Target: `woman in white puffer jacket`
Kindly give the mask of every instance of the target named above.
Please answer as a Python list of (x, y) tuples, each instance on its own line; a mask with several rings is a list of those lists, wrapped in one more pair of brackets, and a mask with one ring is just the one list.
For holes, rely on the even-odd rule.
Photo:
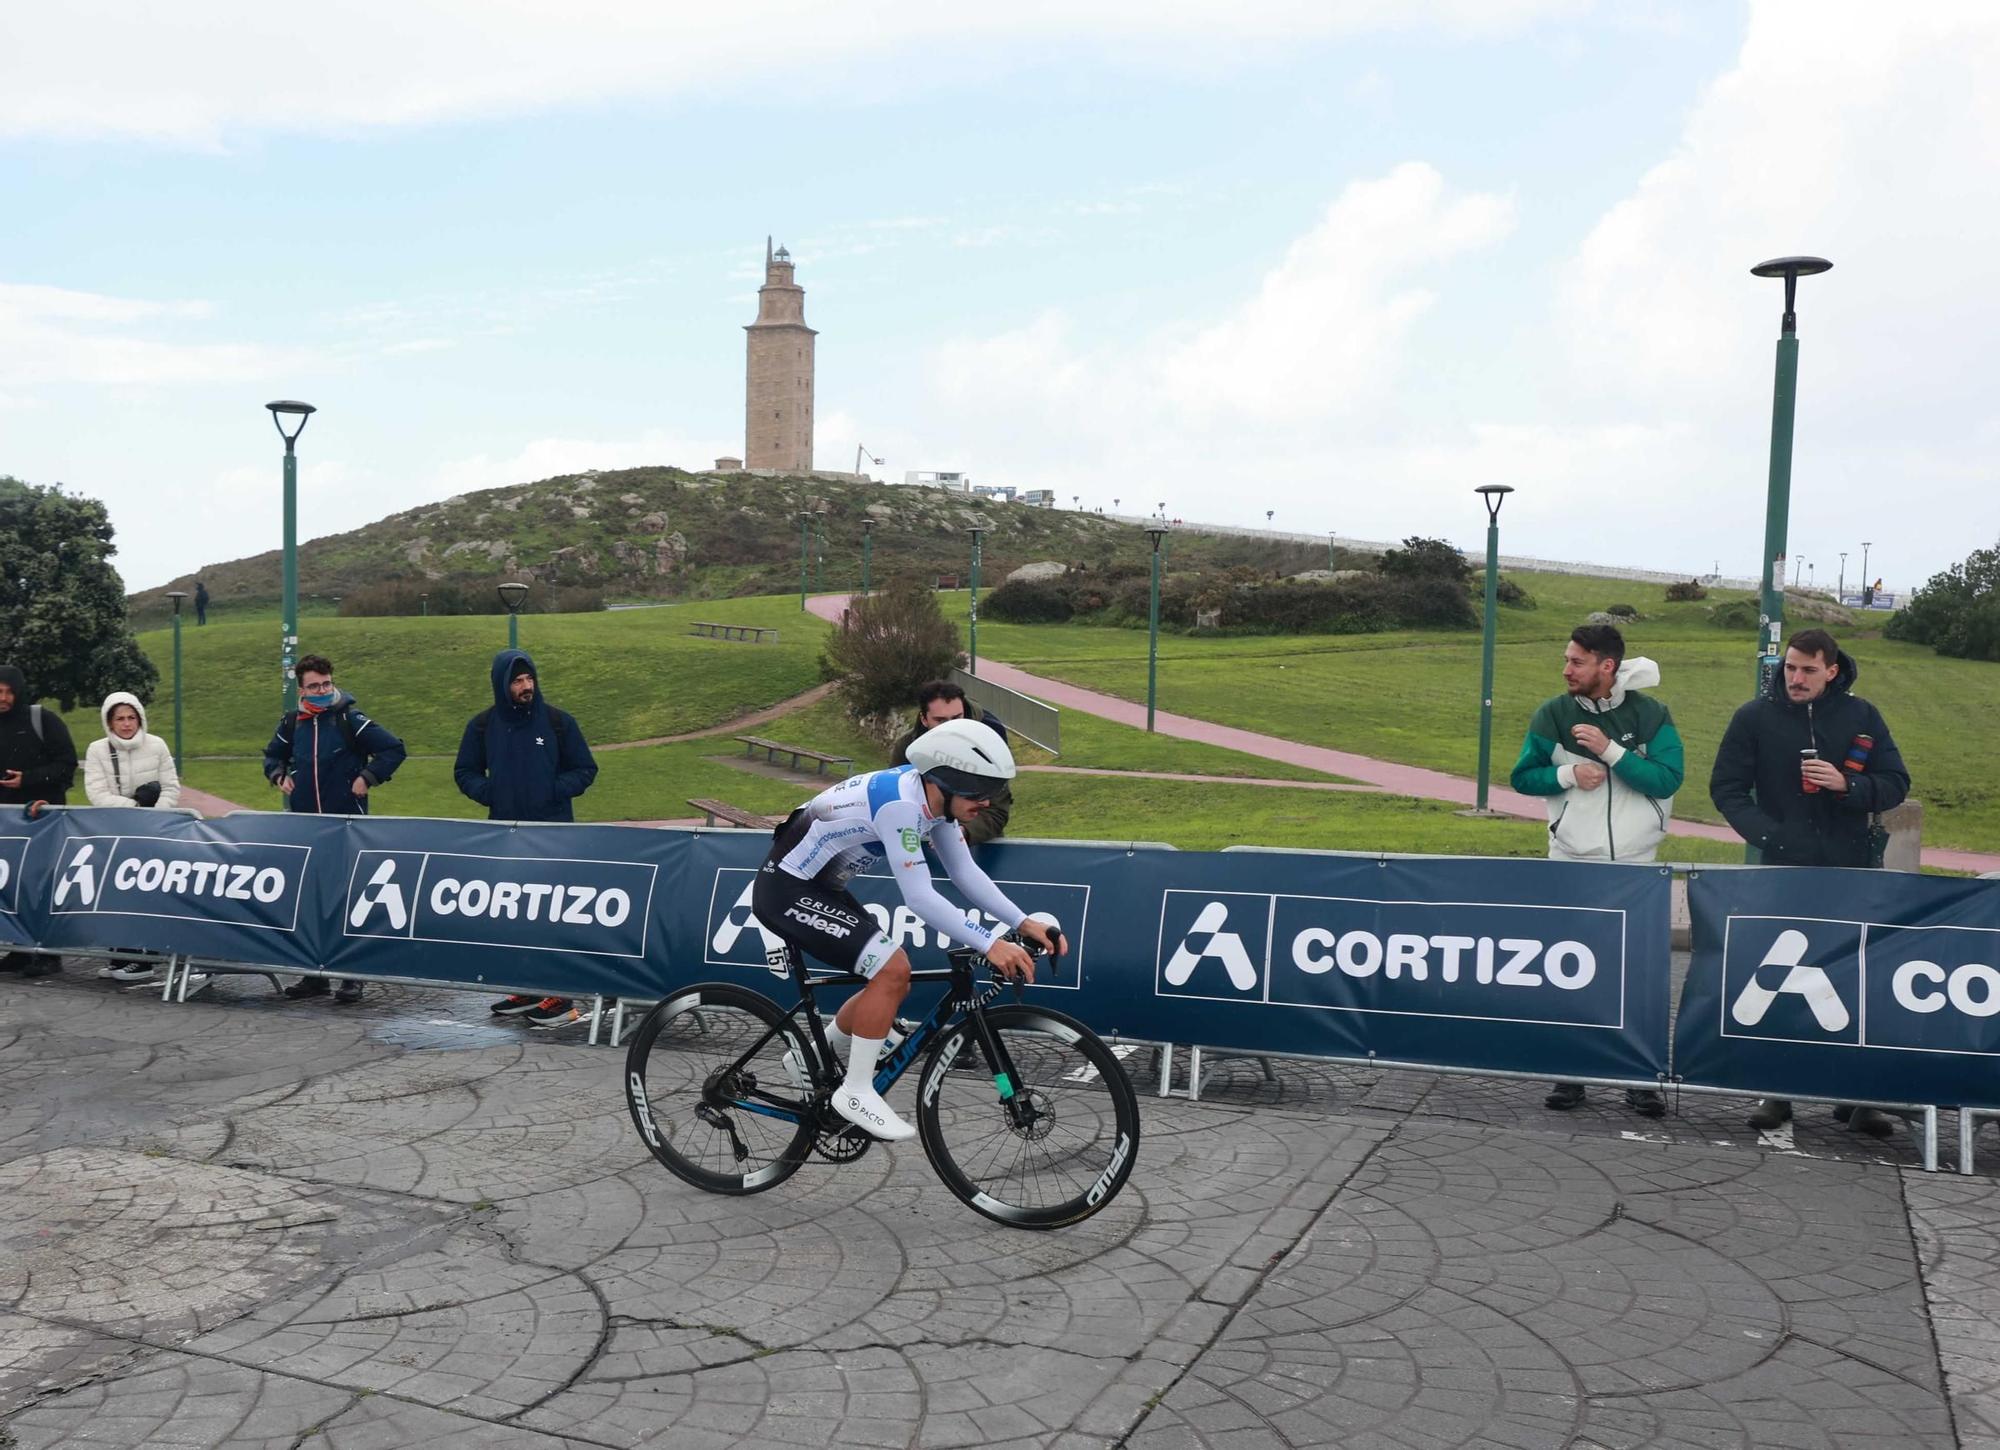
[(106, 734), (88, 747), (84, 764), (85, 789), (89, 803), (95, 806), (153, 806), (164, 809), (177, 807), (181, 790), (171, 751), (165, 742), (148, 733), (145, 709), (135, 695), (120, 691), (106, 696), (100, 711)]

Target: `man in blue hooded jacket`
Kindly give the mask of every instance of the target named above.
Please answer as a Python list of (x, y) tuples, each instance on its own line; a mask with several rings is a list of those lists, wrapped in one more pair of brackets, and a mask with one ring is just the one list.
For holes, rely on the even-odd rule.
[[(573, 822), (572, 801), (592, 784), (598, 768), (575, 718), (549, 704), (539, 690), (534, 662), (525, 652), (511, 648), (495, 655), (491, 671), (494, 705), (474, 716), (465, 729), (454, 767), (455, 780), (463, 795), (488, 808), (489, 820)], [(495, 1003), (492, 1010), (499, 1015), (525, 1015), (535, 1026), (552, 1027), (577, 1019), (579, 1013), (568, 999), (514, 995)]]

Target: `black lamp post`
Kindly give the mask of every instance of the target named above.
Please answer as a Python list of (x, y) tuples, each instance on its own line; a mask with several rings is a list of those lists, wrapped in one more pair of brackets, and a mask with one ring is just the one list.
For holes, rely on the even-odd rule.
[(1795, 304), (1797, 278), (1827, 272), (1833, 264), (1822, 258), (1794, 255), (1765, 261), (1750, 269), (1755, 277), (1784, 279), (1785, 301), (1776, 356), (1764, 551), (1762, 556), (1759, 658), (1756, 681), (1760, 695), (1779, 667), (1784, 615), (1784, 560), (1786, 555), (1798, 361)]
[(976, 525), (967, 530), (972, 536), (971, 572), (969, 598), (969, 673), (977, 675), (977, 643), (978, 597), (982, 556), (983, 534), (989, 530), (987, 525)]
[(508, 612), (509, 626), (509, 649), (518, 649), (518, 616), (531, 587), (529, 583), (520, 581), (509, 581), (496, 585), (496, 592)]
[(1145, 529), (1152, 546), (1151, 569), (1149, 595), (1149, 645), (1147, 711), (1147, 729), (1149, 733), (1154, 731), (1156, 700), (1157, 663), (1157, 644), (1161, 574), (1161, 547), (1168, 530), (1164, 523), (1149, 525)]

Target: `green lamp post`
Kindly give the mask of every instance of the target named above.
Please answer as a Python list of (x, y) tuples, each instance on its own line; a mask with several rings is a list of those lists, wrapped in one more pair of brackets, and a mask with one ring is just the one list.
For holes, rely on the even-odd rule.
[(803, 613), (807, 607), (809, 546), (808, 541), (812, 514), (808, 511), (801, 511), (798, 515), (800, 526), (801, 570), (800, 589), (800, 606)]
[(173, 739), (173, 756), (176, 772), (180, 772), (182, 759), (182, 604), (187, 595), (185, 591), (169, 591), (167, 597), (173, 601), (173, 668), (174, 672)]
[(420, 605), (422, 617), (428, 618), (428, 593), (425, 592), (420, 595)]
[[(285, 444), (283, 468), (283, 604), (281, 660), (284, 707), (288, 713), (297, 707), (297, 684), (293, 673), (298, 651), (297, 488), (296, 441), (316, 407), (296, 400), (277, 400), (266, 405)], [(286, 419), (297, 419), (288, 433)]]
[(1488, 808), (1495, 659), (1498, 559), (1498, 514), (1506, 496), (1514, 491), (1510, 485), (1489, 484), (1475, 490), (1482, 498), (1489, 518), (1486, 545), (1481, 705), (1477, 784), (1475, 810), (1484, 813)]
[(826, 525), (827, 509), (821, 508), (815, 512), (813, 535), (814, 535), (814, 592), (824, 592), (824, 562), (826, 539)]
[(968, 529), (972, 536), (972, 546), (969, 600), (969, 673), (976, 675), (978, 662), (977, 645), (978, 598), (982, 557), (983, 534), (988, 530), (988, 526), (978, 525)]
[(1329, 560), (1328, 567), (1329, 573), (1335, 572), (1336, 568), (1336, 532), (1329, 530)]
[(1797, 278), (1830, 271), (1831, 262), (1818, 257), (1794, 256), (1764, 261), (1751, 269), (1752, 276), (1784, 279), (1785, 303), (1776, 355), (1764, 549), (1760, 566), (1761, 590), (1759, 644), (1755, 683), (1760, 695), (1779, 668), (1784, 630), (1784, 561), (1786, 556), (1798, 361), (1795, 303)]
[(863, 537), (862, 592), (866, 598), (871, 592), (872, 534), (874, 523), (873, 518), (864, 518), (862, 522)]
[(1157, 649), (1161, 576), (1161, 547), (1168, 530), (1167, 526), (1163, 523), (1148, 525), (1145, 530), (1152, 545), (1151, 576), (1149, 595), (1149, 638), (1147, 704), (1147, 730), (1150, 734), (1155, 728), (1157, 665)]
[(509, 649), (519, 649), (518, 627), (519, 613), (530, 590), (530, 584), (522, 581), (509, 581), (496, 585), (496, 591), (508, 614)]

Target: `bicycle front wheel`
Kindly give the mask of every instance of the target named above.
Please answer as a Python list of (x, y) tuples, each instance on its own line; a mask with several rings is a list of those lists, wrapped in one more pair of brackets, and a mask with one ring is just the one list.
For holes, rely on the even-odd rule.
[(926, 1058), (918, 1095), (918, 1122), (925, 1153), (949, 1189), (975, 1211), (1009, 1226), (1044, 1230), (1075, 1223), (1103, 1209), (1124, 1185), (1134, 1165), (1139, 1138), (1137, 1098), (1117, 1058), (1087, 1027), (1059, 1012), (1025, 1005), (987, 1009), (984, 1019), (1012, 1062), (1012, 1081), (997, 1082), (969, 1021), (961, 1022), (941, 1036)]
[(651, 1153), (674, 1174), (707, 1192), (749, 1194), (776, 1186), (799, 1168), (811, 1143), (809, 1091), (794, 1075), (812, 1056), (795, 1024), (764, 996), (733, 984), (709, 983), (692, 986), (659, 1002), (636, 1028), (627, 1053), (625, 1091), (634, 1123)]

